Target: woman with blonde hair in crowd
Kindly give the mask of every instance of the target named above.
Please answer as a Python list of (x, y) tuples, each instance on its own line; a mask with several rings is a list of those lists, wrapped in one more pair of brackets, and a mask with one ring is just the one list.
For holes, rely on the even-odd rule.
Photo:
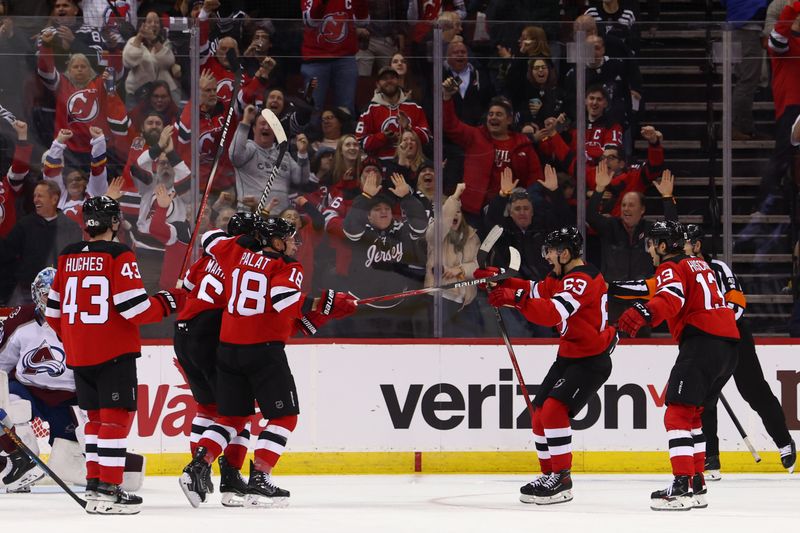
[(128, 40), (123, 50), (122, 56), (124, 65), (128, 70), (125, 85), (127, 97), (126, 102), (130, 109), (138, 103), (137, 92), (148, 83), (160, 80), (167, 84), (173, 101), (181, 101), (181, 92), (177, 80), (180, 76), (180, 70), (177, 66), (171, 43), (166, 38), (158, 13), (151, 10), (141, 22), (137, 34)]
[[(442, 270), (441, 283), (446, 284), (473, 278), (474, 271), (478, 268), (477, 255), (480, 245), (480, 240), (475, 229), (468, 225), (462, 214), (460, 197), (465, 188), (465, 183), (458, 183), (453, 195), (449, 196), (443, 204), (441, 217), (438, 221), (434, 220), (428, 227), (426, 237), (428, 251), (424, 287), (435, 286), (434, 266), (437, 253), (441, 250), (441, 266)], [(478, 292), (476, 286), (454, 289), (450, 289), (442, 293), (443, 315), (443, 335), (449, 337), (472, 337), (482, 330), (483, 319), (475, 300)], [(438, 246), (435, 240), (436, 224), (439, 224), (441, 240)]]
[(402, 132), (394, 157), (387, 165), (386, 175), (391, 175), (395, 173), (400, 173), (412, 188), (416, 190), (417, 179), (420, 168), (425, 159), (420, 140), (417, 134), (411, 130), (407, 130)]

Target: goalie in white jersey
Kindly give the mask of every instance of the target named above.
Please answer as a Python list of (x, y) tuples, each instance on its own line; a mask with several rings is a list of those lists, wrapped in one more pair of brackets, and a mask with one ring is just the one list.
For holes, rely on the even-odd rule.
[[(63, 345), (55, 332), (45, 321), (44, 312), (46, 301), (56, 269), (48, 267), (38, 273), (31, 286), (33, 303), (15, 308), (0, 327), (0, 368), (6, 375), (0, 376), (0, 402), (4, 403), (22, 400), (30, 402), (30, 420), (16, 420), (15, 431), (35, 452), (39, 450), (28, 422), (37, 417), (48, 423), (50, 432), (49, 442), (53, 449), (51, 456), (51, 467), (55, 458), (71, 455), (70, 450), (79, 449), (75, 431), (77, 426), (72, 407), (76, 402), (74, 374), (67, 366)], [(0, 456), (0, 487), (10, 492), (27, 490), (29, 486), (43, 476), (43, 471), (15, 445), (7, 435), (3, 434), (0, 438), (0, 448), (5, 456)]]

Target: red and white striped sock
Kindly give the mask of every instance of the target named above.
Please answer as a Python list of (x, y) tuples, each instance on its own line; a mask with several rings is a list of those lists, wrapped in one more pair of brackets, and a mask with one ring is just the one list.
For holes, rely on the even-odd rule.
[(291, 433), (296, 427), (298, 418), (297, 415), (292, 415), (271, 419), (265, 429), (260, 433), (256, 445), (255, 454), (255, 466), (258, 471), (271, 472), (274, 467), (277, 463), (285, 449), (289, 437)]

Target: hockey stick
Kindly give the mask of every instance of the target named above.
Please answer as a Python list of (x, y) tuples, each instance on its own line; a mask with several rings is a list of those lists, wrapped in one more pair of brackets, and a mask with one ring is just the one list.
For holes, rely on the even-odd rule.
[(12, 442), (43, 470), (74, 500), (84, 509), (87, 505), (86, 501), (75, 494), (58, 475), (53, 472), (28, 446), (24, 444), (20, 438), (12, 430), (13, 426), (7, 416), (7, 412), (0, 407), (0, 423), (3, 431), (12, 441)]
[(750, 440), (745, 431), (724, 395), (720, 391), (719, 399), (730, 417), (743, 440), (753, 457), (756, 463), (758, 463), (762, 460), (760, 456), (750, 441)]
[(288, 148), (287, 136), (281, 123), (277, 116), (270, 109), (266, 108), (261, 111), (261, 115), (269, 125), (275, 136), (279, 151), (278, 156), (273, 166), (256, 210), (256, 213), (260, 215), (263, 209), (267, 206), (267, 202), (272, 186), (280, 167), (281, 162), (285, 155)]
[(206, 187), (204, 191), (190, 240), (181, 265), (180, 273), (181, 277), (186, 271), (191, 258), (193, 249), (203, 217), (207, 208), (208, 199), (225, 147), (234, 110), (235, 102), (242, 78), (242, 72), (237, 55), (234, 49), (229, 49), (226, 55), (227, 60), (230, 66), (235, 72), (235, 76), (231, 100), (223, 126), (221, 137), (207, 183)]
[(495, 276), (470, 280), (455, 282), (440, 286), (413, 290), (396, 293), (358, 299), (357, 304), (362, 305), (420, 295), (429, 294), (451, 289), (468, 287), (484, 283), (499, 281), (513, 276), (517, 274), (521, 263), (521, 258), (519, 253), (514, 247), (509, 247), (510, 259), (508, 268), (502, 269), (500, 273)]
[[(529, 396), (527, 388), (512, 345), (502, 316), (500, 312), (499, 308), (493, 307), (496, 319), (501, 336), (506, 346), (508, 354), (515, 372), (530, 415), (533, 416), (534, 408)], [(478, 264), (484, 269), (490, 252), (503, 232), (503, 228), (499, 225), (495, 225), (480, 246), (477, 258)], [(519, 257), (519, 253), (513, 248), (509, 249), (513, 250)]]

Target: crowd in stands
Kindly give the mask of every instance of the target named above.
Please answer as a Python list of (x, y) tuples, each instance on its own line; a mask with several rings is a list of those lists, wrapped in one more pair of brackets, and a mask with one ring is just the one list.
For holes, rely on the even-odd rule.
[[(279, 152), (274, 131), (259, 111), (269, 108), (279, 119), (290, 141), (264, 209), (296, 224), (307, 291), (328, 287), (366, 297), (472, 278), (482, 237), (496, 224), (506, 230), (491, 260), (503, 265), (510, 245), (522, 253), (521, 276), (539, 280), (550, 271), (540, 252), (545, 234), (577, 220), (579, 182), (585, 181), (589, 261), (599, 265), (608, 281), (644, 278), (655, 270), (641, 242), (647, 228), (645, 199), (662, 197), (665, 217), (677, 218), (672, 175), (664, 166), (663, 134), (644, 121), (645, 92), (637, 59), (645, 31), (658, 19), (658, 2), (648, 2), (646, 18), (637, 1), (399, 0), (81, 0), (0, 0), (0, 174), (0, 306), (26, 302), (31, 278), (67, 243), (81, 239), (81, 203), (87, 197), (104, 193), (120, 200), (125, 218), (119, 238), (134, 247), (147, 291), (175, 286), (193, 233), (223, 227), (236, 210), (255, 210)], [(376, 304), (325, 333), (350, 337), (419, 337), (433, 334), (432, 298), (408, 298)], [(447, 290), (443, 296), (444, 336), (481, 336), (487, 308), (477, 288)], [(512, 336), (554, 336), (553, 332), (507, 314)], [(791, 52), (800, 40), (778, 23), (770, 45), (774, 53)], [(567, 60), (567, 44), (584, 35), (589, 62), (579, 67)], [(445, 59), (441, 87), (433, 87), (433, 55), (437, 46)], [(442, 99), (443, 139), (433, 138), (434, 102)], [(797, 112), (793, 97), (785, 101), (786, 145)], [(193, 38), (199, 45), (198, 92), (192, 93)], [(195, 221), (200, 196), (208, 186), (210, 193), (204, 219)], [(431, 159), (439, 142), (446, 162), (439, 176)], [(577, 98), (577, 68), (585, 68), (585, 88)], [(646, 155), (634, 151), (637, 139), (647, 141)], [(578, 113), (585, 116), (586, 131), (577, 131)], [(585, 162), (586, 175), (577, 179), (578, 160)], [(750, 129), (744, 108), (740, 129)], [(439, 43), (431, 27), (442, 27)], [(612, 323), (623, 307), (611, 309)]]

